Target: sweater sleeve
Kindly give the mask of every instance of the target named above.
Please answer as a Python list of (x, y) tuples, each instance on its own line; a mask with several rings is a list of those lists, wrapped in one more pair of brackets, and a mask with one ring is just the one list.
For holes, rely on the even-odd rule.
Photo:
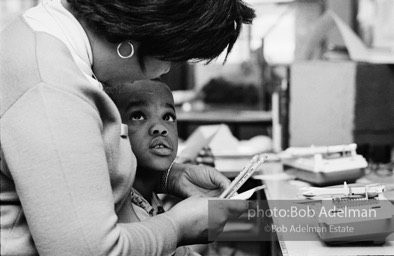
[(1, 145), (25, 215), (34, 242), (40, 255), (168, 255), (175, 251), (177, 240), (177, 231), (175, 223), (167, 214), (156, 216), (144, 222), (119, 224), (115, 213), (113, 189), (110, 177), (112, 170), (109, 170), (105, 148), (107, 143), (103, 138), (103, 126), (101, 114), (95, 105), (72, 93), (44, 84), (40, 84), (26, 92), (1, 118)]

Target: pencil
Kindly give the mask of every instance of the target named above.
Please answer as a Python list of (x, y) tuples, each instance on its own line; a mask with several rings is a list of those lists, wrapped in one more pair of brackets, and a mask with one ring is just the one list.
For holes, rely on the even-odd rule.
[(229, 192), (239, 181), (246, 173), (252, 166), (254, 164), (258, 161), (259, 157), (256, 153), (250, 161), (242, 170), (237, 176), (231, 183), (229, 187), (218, 197), (221, 198), (225, 198)]
[(249, 179), (252, 175), (258, 168), (267, 158), (267, 155), (265, 154), (260, 156), (258, 162), (253, 165), (245, 174), (235, 185), (226, 196), (225, 198), (231, 198), (236, 191), (245, 183), (247, 179)]

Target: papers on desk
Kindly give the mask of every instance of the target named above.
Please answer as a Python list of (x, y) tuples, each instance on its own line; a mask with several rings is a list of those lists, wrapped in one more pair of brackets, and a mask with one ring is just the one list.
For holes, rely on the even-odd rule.
[(207, 125), (199, 126), (189, 137), (184, 144), (180, 144), (178, 150), (178, 158), (183, 159), (195, 159), (202, 148), (209, 147), (215, 157), (250, 157), (258, 153), (270, 151), (272, 148), (272, 142), (271, 138), (262, 135), (256, 136), (248, 140), (239, 140), (233, 136), (228, 126), (224, 124), (218, 125)]

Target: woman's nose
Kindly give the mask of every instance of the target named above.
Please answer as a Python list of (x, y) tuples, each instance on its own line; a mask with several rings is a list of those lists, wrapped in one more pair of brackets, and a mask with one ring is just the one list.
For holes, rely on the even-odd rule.
[(168, 134), (168, 130), (167, 129), (163, 124), (157, 123), (152, 125), (149, 132), (150, 132), (150, 135), (159, 135), (166, 136)]

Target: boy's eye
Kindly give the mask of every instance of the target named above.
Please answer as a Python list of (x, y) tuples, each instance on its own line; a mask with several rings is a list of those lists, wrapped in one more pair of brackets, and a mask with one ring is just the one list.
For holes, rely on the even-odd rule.
[(140, 112), (133, 112), (135, 113), (131, 113), (129, 119), (132, 120), (144, 120), (145, 118), (145, 116)]
[(176, 118), (173, 114), (165, 114), (163, 118), (164, 122), (165, 121), (175, 122)]

